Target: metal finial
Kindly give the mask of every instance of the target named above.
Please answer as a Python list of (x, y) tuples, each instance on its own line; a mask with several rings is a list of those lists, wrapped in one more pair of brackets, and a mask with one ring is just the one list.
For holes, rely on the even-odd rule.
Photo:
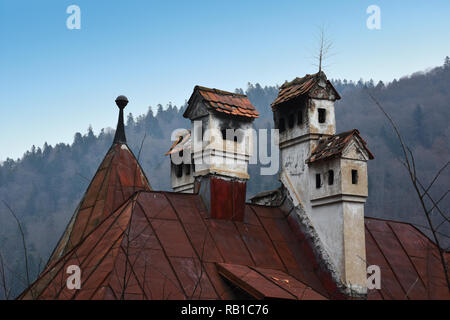
[(126, 138), (125, 134), (124, 121), (123, 110), (129, 102), (126, 96), (122, 95), (120, 95), (115, 100), (116, 104), (119, 108), (120, 109), (118, 122), (114, 139), (114, 143), (126, 144)]
[(128, 103), (129, 102), (126, 96), (122, 95), (119, 95), (116, 99), (115, 101), (117, 106), (121, 109), (124, 109)]

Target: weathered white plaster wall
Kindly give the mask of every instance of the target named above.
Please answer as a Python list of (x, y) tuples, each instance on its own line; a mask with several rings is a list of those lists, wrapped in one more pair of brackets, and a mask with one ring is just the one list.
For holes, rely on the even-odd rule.
[[(324, 263), (332, 268), (332, 273), (337, 275), (342, 283), (359, 294), (365, 294), (366, 284), (364, 224), (364, 203), (367, 196), (367, 161), (356, 144), (344, 151), (343, 158), (336, 158), (309, 164), (305, 163), (321, 135), (332, 135), (336, 133), (335, 124), (334, 101), (310, 99), (307, 105), (302, 125), (295, 123), (294, 128), (289, 129), (287, 117), (285, 112), (286, 131), (280, 134), (281, 180), (294, 202), (301, 206), (303, 210), (298, 210), (306, 215), (314, 228), (318, 243), (326, 253), (323, 258), (328, 260)], [(319, 123), (318, 108), (325, 109), (326, 115), (324, 123)], [(358, 184), (352, 184), (351, 169), (358, 170)], [(334, 170), (334, 180), (332, 185), (328, 185), (328, 170)], [(316, 173), (321, 175), (321, 188), (316, 188)], [(274, 117), (276, 121), (281, 115), (276, 113)]]

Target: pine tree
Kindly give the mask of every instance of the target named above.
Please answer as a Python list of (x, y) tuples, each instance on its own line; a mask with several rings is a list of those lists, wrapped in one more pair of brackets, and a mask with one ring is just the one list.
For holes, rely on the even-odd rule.
[(444, 69), (450, 69), (450, 57), (448, 56), (446, 56), (444, 64)]
[(129, 129), (133, 128), (135, 124), (134, 119), (132, 113), (129, 113), (127, 119), (127, 124), (126, 124)]

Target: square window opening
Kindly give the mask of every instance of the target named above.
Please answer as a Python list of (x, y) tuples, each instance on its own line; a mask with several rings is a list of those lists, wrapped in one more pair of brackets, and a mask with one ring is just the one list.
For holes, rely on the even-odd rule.
[(352, 184), (357, 184), (358, 182), (358, 171), (356, 170), (352, 170), (351, 174), (352, 176)]
[(334, 172), (333, 170), (329, 170), (328, 173), (328, 183), (329, 185), (333, 185), (334, 183)]
[(326, 110), (322, 108), (319, 108), (318, 111), (318, 119), (319, 123), (325, 123), (326, 121)]
[(321, 186), (321, 176), (320, 174), (316, 174), (316, 187), (318, 190)]

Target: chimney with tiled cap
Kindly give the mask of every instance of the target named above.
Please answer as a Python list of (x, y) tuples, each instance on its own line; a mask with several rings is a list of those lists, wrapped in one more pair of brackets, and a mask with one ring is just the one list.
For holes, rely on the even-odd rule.
[(172, 185), (175, 191), (190, 192), (198, 192), (202, 197), (212, 218), (234, 220), (243, 220), (246, 196), (246, 182), (249, 178), (248, 169), (248, 163), (251, 155), (253, 139), (252, 122), (259, 114), (245, 95), (197, 86), (188, 102), (188, 106), (183, 116), (191, 120), (191, 132), (186, 132), (175, 141), (168, 153), (171, 157), (172, 167), (171, 173)]

